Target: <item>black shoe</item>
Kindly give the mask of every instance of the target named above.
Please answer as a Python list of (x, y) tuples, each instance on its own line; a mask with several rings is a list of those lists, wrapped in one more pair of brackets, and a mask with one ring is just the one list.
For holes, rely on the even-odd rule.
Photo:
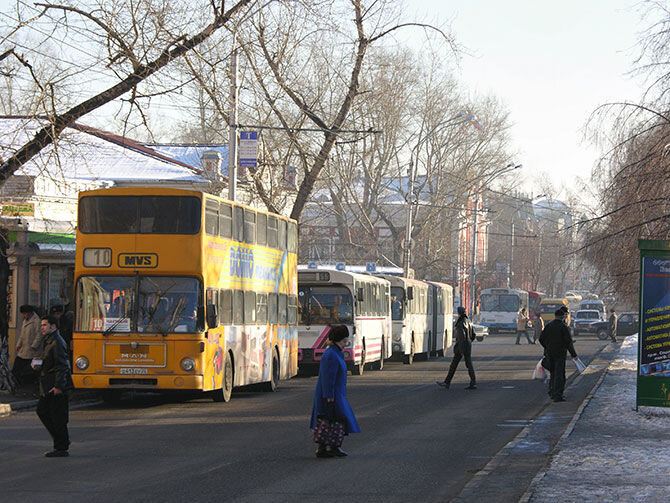
[(517, 345), (520, 345), (520, 343), (518, 342), (514, 343)]
[(472, 383), (467, 387), (464, 389), (468, 390), (472, 390), (477, 389), (477, 388), (476, 384), (472, 384)]
[(334, 453), (326, 448), (326, 446), (320, 444), (316, 452), (316, 457), (323, 458), (329, 458), (334, 457)]
[(445, 381), (436, 381), (436, 384), (441, 387), (448, 389), (449, 389), (450, 385), (451, 384)]
[(55, 450), (57, 449), (44, 453), (45, 458), (46, 457), (68, 457), (70, 453), (66, 450)]
[(556, 397), (552, 398), (552, 401), (555, 402), (562, 402), (566, 401), (565, 397), (561, 396), (560, 397)]
[(329, 452), (333, 455), (337, 457), (344, 457), (348, 455), (348, 454), (339, 447), (332, 447)]

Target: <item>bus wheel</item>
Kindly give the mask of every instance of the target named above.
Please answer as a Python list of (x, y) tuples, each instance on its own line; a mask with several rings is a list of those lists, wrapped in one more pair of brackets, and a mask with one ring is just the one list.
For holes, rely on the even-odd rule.
[(410, 352), (410, 354), (404, 356), (403, 363), (408, 365), (412, 365), (414, 361), (414, 340), (412, 337)]
[(274, 392), (277, 388), (279, 384), (280, 373), (280, 369), (279, 358), (277, 348), (275, 348), (273, 352), (271, 374), (271, 380), (267, 382), (263, 383), (263, 390), (267, 392)]
[(363, 375), (364, 371), (366, 354), (365, 343), (363, 343), (360, 362), (358, 365), (354, 365), (352, 372), (353, 375)]
[(121, 402), (121, 398), (122, 392), (119, 390), (104, 390), (102, 393), (102, 398), (103, 402), (107, 405), (117, 405)]
[(215, 402), (229, 402), (232, 394), (234, 371), (233, 369), (232, 358), (229, 353), (226, 353), (223, 368), (223, 374), (222, 389), (213, 391), (212, 397)]

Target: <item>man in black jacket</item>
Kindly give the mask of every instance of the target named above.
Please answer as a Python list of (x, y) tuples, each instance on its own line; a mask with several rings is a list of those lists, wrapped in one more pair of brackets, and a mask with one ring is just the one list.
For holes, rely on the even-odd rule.
[(572, 357), (576, 359), (577, 355), (568, 328), (564, 321), (566, 315), (566, 311), (563, 307), (555, 312), (555, 319), (548, 323), (540, 335), (540, 343), (544, 348), (544, 352), (549, 364), (550, 377), (549, 394), (553, 401), (557, 402), (566, 400), (563, 395), (565, 384), (565, 367), (567, 350), (569, 351)]
[(617, 342), (616, 336), (618, 319), (614, 307), (610, 311), (610, 316), (608, 320), (608, 324), (609, 336), (612, 342)]
[(461, 306), (457, 309), (459, 316), (454, 328), (455, 336), (454, 355), (447, 375), (444, 381), (437, 381), (437, 384), (445, 388), (449, 388), (451, 382), (461, 358), (465, 358), (465, 362), (470, 378), (470, 384), (466, 389), (472, 390), (476, 388), (476, 379), (471, 357), (471, 346), (476, 336), (474, 329), (466, 314), (464, 307)]
[(65, 343), (58, 331), (57, 326), (58, 320), (54, 315), (42, 317), (41, 324), (41, 329), (44, 339), (44, 355), (40, 370), (39, 382), (40, 386), (40, 397), (37, 407), (37, 414), (53, 439), (54, 450), (45, 453), (45, 457), (65, 457), (69, 455), (68, 449), (70, 444), (67, 424), (69, 419), (68, 393), (74, 388), (71, 376), (71, 370), (68, 351)]

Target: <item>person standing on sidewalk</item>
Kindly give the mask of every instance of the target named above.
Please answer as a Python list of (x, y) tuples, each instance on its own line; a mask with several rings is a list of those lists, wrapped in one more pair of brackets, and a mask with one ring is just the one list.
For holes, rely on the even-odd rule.
[(533, 327), (534, 333), (533, 340), (534, 344), (539, 338), (541, 334), (544, 329), (544, 322), (539, 311), (536, 313), (535, 320), (533, 320)]
[(454, 328), (456, 341), (454, 347), (454, 355), (447, 375), (444, 381), (437, 381), (438, 385), (448, 389), (455, 373), (457, 366), (463, 357), (470, 377), (470, 384), (466, 389), (472, 390), (477, 388), (476, 383), (475, 371), (472, 364), (471, 353), (472, 342), (476, 336), (473, 326), (468, 318), (464, 307), (460, 306), (456, 309), (459, 316)]
[(528, 344), (535, 344), (531, 340), (527, 332), (529, 318), (526, 313), (526, 309), (522, 308), (518, 314), (517, 321), (517, 330), (516, 345), (520, 344), (520, 339), (523, 334), (526, 337)]
[(58, 320), (54, 315), (42, 317), (41, 324), (41, 330), (44, 337), (44, 354), (39, 376), (40, 394), (36, 412), (42, 422), (53, 439), (54, 450), (45, 453), (45, 457), (65, 457), (69, 455), (69, 448), (70, 442), (67, 424), (69, 419), (69, 392), (74, 389), (68, 352), (64, 341), (58, 331), (57, 326)]
[(565, 311), (561, 309), (555, 311), (555, 319), (547, 324), (540, 336), (540, 343), (544, 348), (544, 354), (548, 361), (550, 374), (549, 395), (554, 402), (564, 401), (565, 373), (566, 354), (568, 350), (573, 358), (577, 358), (577, 354), (574, 348), (573, 342), (570, 335), (569, 329), (564, 322)]
[(609, 336), (612, 342), (617, 342), (616, 336), (618, 319), (614, 307), (610, 311), (610, 316), (608, 322)]
[(42, 358), (43, 346), (43, 340), (40, 330), (40, 320), (32, 305), (25, 304), (20, 306), (20, 312), (24, 320), (21, 326), (21, 329), (16, 348), (16, 357), (12, 368), (12, 372), (17, 381), (20, 385), (35, 384), (37, 375), (31, 367), (31, 360)]

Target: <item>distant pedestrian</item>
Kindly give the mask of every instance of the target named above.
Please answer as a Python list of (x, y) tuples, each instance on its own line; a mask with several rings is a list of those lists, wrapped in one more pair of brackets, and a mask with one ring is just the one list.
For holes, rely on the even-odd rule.
[(533, 342), (535, 343), (539, 338), (541, 334), (544, 329), (544, 322), (539, 311), (535, 314), (535, 318), (532, 323), (534, 331)]
[(457, 367), (461, 359), (464, 358), (470, 379), (470, 384), (466, 389), (472, 390), (477, 388), (476, 383), (476, 379), (471, 357), (471, 347), (476, 335), (472, 324), (468, 318), (464, 307), (460, 306), (457, 310), (459, 316), (454, 328), (455, 336), (454, 355), (446, 377), (444, 381), (437, 381), (437, 384), (445, 388), (449, 388)]
[(67, 349), (64, 341), (57, 330), (57, 319), (51, 315), (41, 318), (41, 331), (44, 336), (44, 354), (39, 376), (40, 392), (40, 397), (37, 407), (37, 414), (51, 436), (53, 440), (53, 450), (45, 453), (45, 457), (65, 457), (69, 455), (69, 448), (70, 442), (67, 424), (69, 419), (69, 392), (74, 388)]
[(566, 354), (569, 351), (572, 357), (576, 358), (577, 356), (569, 330), (564, 321), (565, 311), (560, 309), (555, 311), (555, 319), (547, 324), (540, 337), (540, 343), (544, 348), (544, 354), (548, 361), (550, 374), (549, 395), (554, 402), (564, 401), (565, 373)]
[[(323, 353), (320, 364), (318, 380), (315, 388), (313, 408), (311, 419), (310, 428), (315, 429), (318, 416), (328, 417), (332, 420), (338, 420), (344, 425), (344, 434), (359, 433), (360, 430), (352, 409), (347, 399), (346, 387), (347, 377), (347, 366), (342, 353), (348, 341), (349, 333), (347, 327), (342, 325), (332, 327), (328, 336), (328, 349)], [(328, 445), (320, 443), (315, 456), (321, 457), (348, 456), (339, 446)]]
[(43, 340), (40, 330), (40, 320), (36, 313), (33, 306), (25, 304), (19, 307), (23, 320), (16, 346), (16, 355), (12, 370), (14, 376), (20, 385), (26, 385), (35, 384), (37, 379), (36, 373), (31, 367), (31, 361), (34, 359), (41, 359), (43, 352)]
[(528, 344), (535, 344), (531, 340), (527, 332), (529, 318), (526, 312), (526, 308), (522, 308), (517, 317), (517, 330), (516, 345), (520, 344), (520, 339), (523, 334), (526, 337)]
[(608, 322), (609, 336), (612, 342), (617, 342), (616, 335), (617, 330), (618, 318), (614, 308), (610, 309), (610, 316)]
[(73, 312), (69, 310), (66, 311), (62, 304), (59, 304), (52, 306), (50, 313), (56, 317), (58, 321), (58, 330), (66, 345), (69, 352), (71, 349), (72, 336), (73, 332), (74, 318)]

